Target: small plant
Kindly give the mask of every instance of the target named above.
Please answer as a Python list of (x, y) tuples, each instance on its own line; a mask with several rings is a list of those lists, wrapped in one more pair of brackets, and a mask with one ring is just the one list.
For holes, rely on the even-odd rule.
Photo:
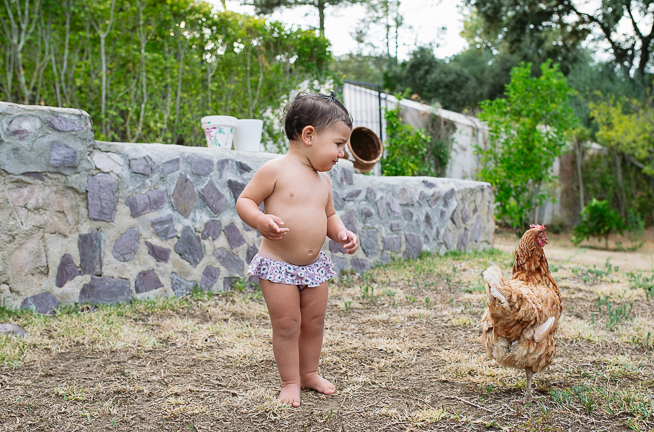
[(593, 410), (595, 405), (595, 401), (590, 397), (590, 390), (587, 386), (583, 385), (573, 387), (572, 390), (579, 400), (581, 404), (586, 410), (590, 414)]
[(344, 311), (345, 313), (349, 313), (351, 307), (352, 301), (344, 301), (343, 305), (344, 307)]
[(571, 393), (569, 389), (566, 389), (562, 391), (552, 388), (549, 393), (552, 397), (555, 403), (562, 405), (570, 405), (572, 401), (571, 397)]
[(608, 295), (603, 298), (598, 296), (594, 304), (598, 307), (600, 314), (602, 311), (602, 306), (606, 307), (608, 317), (607, 326), (608, 330), (613, 330), (618, 325), (627, 320), (631, 319), (629, 316), (633, 310), (633, 302), (629, 302), (629, 306), (625, 303), (615, 306), (609, 299)]
[(405, 296), (405, 300), (410, 303), (415, 303), (416, 299), (414, 296), (406, 295)]
[(654, 298), (654, 273), (649, 277), (639, 273), (628, 272), (627, 275), (629, 282), (630, 287), (633, 289), (637, 289), (642, 288), (645, 292), (649, 302), (650, 297)]
[(425, 307), (426, 309), (430, 309), (431, 307), (431, 298), (428, 296), (426, 296), (424, 302), (425, 300)]
[(591, 202), (585, 206), (580, 215), (581, 219), (580, 224), (574, 227), (572, 241), (576, 245), (589, 238), (594, 237), (598, 239), (604, 238), (605, 242), (605, 249), (608, 249), (608, 243), (609, 235), (613, 232), (618, 232), (621, 236), (627, 227), (624, 221), (620, 216), (617, 210), (610, 208), (609, 202), (605, 200), (601, 201), (594, 198)]

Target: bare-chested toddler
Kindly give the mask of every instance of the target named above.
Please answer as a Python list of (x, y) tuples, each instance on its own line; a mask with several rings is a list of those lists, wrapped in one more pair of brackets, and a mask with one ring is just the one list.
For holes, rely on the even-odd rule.
[[(328, 280), (334, 276), (333, 264), (321, 249), (326, 237), (341, 244), (350, 255), (357, 250), (357, 236), (346, 228), (334, 209), (330, 179), (327, 174), (344, 154), (344, 147), (351, 135), (352, 121), (347, 109), (337, 100), (332, 92), (331, 96), (301, 93), (286, 107), (285, 132), (290, 142), (288, 152), (283, 156), (269, 161), (260, 168), (238, 198), (236, 208), (242, 220), (259, 231), (263, 237), (259, 251), (248, 268), (248, 274), (258, 276), (271, 321), (273, 333), (273, 349), (281, 380), (280, 402), (299, 407), (301, 388), (312, 389), (325, 394), (335, 393), (335, 386), (317, 373), (323, 339), (324, 323), (328, 294)], [(265, 212), (260, 211), (259, 206), (263, 201)]]

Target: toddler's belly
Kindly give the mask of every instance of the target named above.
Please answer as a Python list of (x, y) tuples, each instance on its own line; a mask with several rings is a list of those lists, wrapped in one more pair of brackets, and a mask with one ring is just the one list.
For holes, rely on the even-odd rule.
[(289, 228), (289, 232), (280, 240), (273, 240), (263, 239), (262, 244), (263, 254), (268, 254), (270, 258), (277, 259), (295, 265), (307, 265), (316, 261), (326, 237), (327, 223), (325, 212), (322, 208), (319, 212), (305, 211), (300, 214), (296, 213), (284, 216), (274, 213), (280, 217), (285, 223), (282, 227)]

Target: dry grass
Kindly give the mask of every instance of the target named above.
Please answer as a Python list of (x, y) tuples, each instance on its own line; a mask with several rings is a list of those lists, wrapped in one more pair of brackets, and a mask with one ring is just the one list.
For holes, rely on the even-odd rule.
[(522, 397), (526, 379), (522, 371), (503, 369), (485, 357), (480, 344), (478, 324), (485, 307), (485, 292), (478, 275), (491, 263), (509, 271), (512, 255), (492, 251), (394, 262), (360, 276), (347, 275), (331, 286), (321, 370), (339, 389), (333, 397), (304, 391), (302, 408), (294, 409), (277, 403), (278, 378), (274, 362), (267, 311), (260, 293), (196, 293), (186, 299), (164, 299), (100, 308), (63, 307), (55, 317), (41, 317), (26, 312), (0, 309), (0, 322), (15, 322), (31, 333), (28, 338), (0, 337), (0, 430), (250, 430), (331, 430), (335, 431), (452, 430), (567, 431), (654, 430), (654, 299), (647, 299), (642, 289), (633, 289), (621, 270), (557, 263), (552, 266), (563, 295), (565, 308), (557, 337), (558, 358), (548, 371), (535, 375), (534, 391), (541, 398), (526, 407), (514, 401)]

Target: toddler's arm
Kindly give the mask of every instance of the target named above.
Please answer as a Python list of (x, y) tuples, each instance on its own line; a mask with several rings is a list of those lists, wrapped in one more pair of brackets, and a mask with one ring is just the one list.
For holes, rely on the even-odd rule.
[(242, 220), (250, 226), (255, 228), (266, 238), (272, 240), (278, 240), (290, 230), (287, 228), (280, 228), (284, 223), (278, 216), (262, 213), (258, 206), (274, 191), (276, 177), (274, 168), (269, 164), (264, 164), (255, 174), (252, 179), (242, 192), (236, 203), (236, 210)]
[(327, 224), (327, 237), (336, 242), (340, 243), (346, 250), (347, 254), (352, 254), (358, 249), (358, 239), (356, 234), (346, 228), (340, 217), (335, 212), (331, 187), (331, 181), (330, 183), (328, 204), (326, 208)]

